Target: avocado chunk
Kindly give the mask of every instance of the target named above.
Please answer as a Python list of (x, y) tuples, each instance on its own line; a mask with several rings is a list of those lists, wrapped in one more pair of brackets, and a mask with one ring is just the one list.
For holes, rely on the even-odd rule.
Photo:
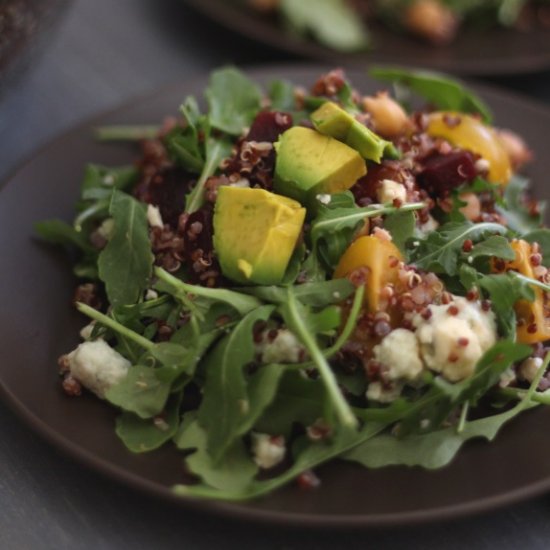
[(305, 205), (311, 205), (318, 194), (331, 194), (345, 191), (355, 184), (357, 180), (366, 174), (366, 164), (357, 151), (335, 139), (304, 127), (293, 127), (282, 134), (275, 146), (277, 154), (275, 170), (274, 185), (275, 192), (295, 199)]
[(213, 219), (214, 233), (213, 242), (223, 275), (237, 283), (269, 285), (281, 283), (299, 237), (305, 216), (305, 209), (294, 200), (259, 189), (222, 186), (218, 190)]
[(380, 163), (382, 157), (396, 158), (400, 155), (393, 144), (377, 135), (347, 112), (336, 104), (332, 102), (326, 102), (311, 114), (311, 120), (315, 128), (322, 134), (330, 136), (345, 143), (349, 146), (357, 151), (365, 159)]

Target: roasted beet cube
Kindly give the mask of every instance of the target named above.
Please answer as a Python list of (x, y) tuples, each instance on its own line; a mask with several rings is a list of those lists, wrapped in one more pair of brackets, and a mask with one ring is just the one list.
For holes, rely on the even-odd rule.
[(432, 155), (424, 161), (422, 170), (418, 176), (418, 183), (423, 188), (431, 195), (436, 197), (440, 197), (448, 195), (452, 189), (456, 188), (464, 183), (472, 181), (477, 175), (477, 171), (475, 165), (475, 159), (472, 153), (465, 151), (456, 151), (445, 155), (437, 154)]
[(287, 113), (275, 111), (263, 111), (256, 116), (245, 139), (246, 141), (267, 142), (274, 142), (278, 140), (279, 135), (291, 127), (293, 123), (292, 116)]

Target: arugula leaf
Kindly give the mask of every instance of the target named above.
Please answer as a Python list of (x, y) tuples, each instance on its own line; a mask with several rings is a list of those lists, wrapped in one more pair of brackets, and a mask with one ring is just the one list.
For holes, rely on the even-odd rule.
[(114, 220), (114, 232), (109, 242), (99, 255), (98, 264), (100, 279), (105, 283), (106, 291), (110, 301), (113, 306), (136, 303), (148, 285), (151, 274), (153, 259), (148, 232), (147, 218), (144, 206), (133, 198), (119, 191), (113, 191), (109, 211)]
[(205, 94), (209, 105), (209, 112), (208, 117), (210, 126), (236, 136), (242, 134), (243, 130), (248, 127), (261, 108), (262, 92), (258, 86), (240, 71), (232, 67), (228, 67), (212, 72), (210, 82)]
[(442, 468), (451, 462), (466, 441), (476, 438), (486, 438), (489, 442), (493, 440), (503, 425), (526, 409), (536, 406), (534, 402), (524, 406), (515, 408), (509, 411), (467, 423), (462, 431), (458, 433), (455, 427), (452, 427), (423, 434), (411, 435), (401, 439), (388, 434), (379, 435), (356, 447), (340, 457), (346, 460), (356, 462), (368, 468), (379, 468), (392, 465), (419, 466), (428, 469)]
[(533, 350), (530, 346), (507, 341), (498, 342), (484, 354), (477, 364), (474, 374), (470, 377), (460, 382), (453, 384), (447, 382), (441, 378), (436, 378), (435, 382), (438, 387), (455, 402), (467, 402), (473, 406), (491, 388), (497, 383), (502, 373), (515, 363), (531, 355)]
[(274, 400), (255, 424), (255, 430), (273, 435), (279, 435), (290, 436), (294, 422), (306, 427), (312, 424), (319, 418), (323, 417), (326, 392), (324, 385), (318, 380), (314, 380), (304, 377), (300, 371), (286, 371), (282, 377)]
[(209, 288), (186, 283), (175, 277), (160, 267), (156, 267), (153, 272), (164, 285), (163, 290), (170, 293), (177, 299), (183, 301), (184, 305), (188, 305), (192, 301), (192, 297), (199, 297), (204, 298), (212, 302), (222, 302), (231, 306), (238, 312), (243, 315), (262, 305), (258, 299), (243, 293), (225, 289)]
[(515, 253), (508, 241), (505, 237), (495, 235), (490, 237), (473, 246), (472, 250), (466, 254), (467, 257), (471, 257), (475, 260), (479, 258), (488, 258), (495, 257), (511, 261), (515, 259)]
[(424, 239), (419, 242), (419, 246), (414, 249), (411, 254), (411, 262), (423, 269), (437, 273), (445, 273), (452, 276), (457, 274), (464, 241), (468, 239), (473, 240), (478, 240), (488, 233), (506, 234), (507, 228), (499, 224), (486, 222), (474, 224), (470, 222), (449, 222), (430, 234)]
[(279, 79), (271, 82), (269, 86), (269, 91), (268, 95), (271, 102), (271, 109), (275, 111), (284, 111), (289, 112), (294, 111), (296, 107), (296, 103), (294, 90), (294, 86), (290, 81)]
[(317, 0), (314, 6), (302, 0), (281, 0), (280, 7), (281, 12), (293, 29), (300, 34), (312, 33), (317, 40), (323, 44), (338, 51), (349, 52), (364, 49), (368, 44), (368, 36), (366, 30), (353, 10), (342, 0)]
[[(214, 461), (218, 463), (226, 451), (236, 439), (250, 429), (250, 422), (252, 417), (261, 413), (254, 409), (244, 371), (244, 367), (253, 361), (255, 354), (253, 335), (253, 329), (256, 322), (261, 320), (266, 321), (274, 310), (274, 306), (268, 305), (257, 308), (246, 315), (228, 335), (221, 340), (205, 359), (204, 369), (206, 374), (206, 380), (203, 390), (203, 399), (198, 412), (198, 421), (207, 432), (208, 450)], [(275, 388), (265, 387), (264, 392), (274, 392)], [(269, 395), (261, 397), (269, 402)]]
[(514, 341), (516, 336), (516, 316), (514, 308), (515, 303), (519, 300), (533, 301), (535, 297), (534, 291), (530, 285), (519, 279), (511, 273), (497, 274), (484, 276), (478, 281), (479, 286), (488, 292), (492, 303), (492, 308), (495, 313), (499, 331), (503, 337)]
[(310, 235), (313, 251), (325, 262), (327, 266), (333, 269), (348, 246), (357, 228), (368, 218), (391, 214), (398, 212), (405, 212), (418, 210), (424, 207), (424, 203), (410, 203), (398, 208), (391, 205), (375, 205), (361, 208), (356, 206), (351, 192), (331, 195), (331, 202), (327, 205), (319, 204), (317, 217), (312, 221)]
[(158, 125), (108, 125), (95, 128), (94, 131), (94, 137), (99, 141), (105, 142), (112, 141), (140, 141), (148, 139), (154, 139), (158, 134), (160, 129)]
[(164, 413), (154, 418), (143, 419), (130, 412), (124, 412), (116, 419), (116, 433), (128, 449), (135, 453), (139, 453), (151, 451), (158, 448), (171, 439), (177, 431), (179, 425), (180, 415), (179, 411), (181, 402), (181, 396), (177, 395), (170, 398), (166, 406)]
[(497, 210), (506, 220), (509, 227), (521, 235), (535, 230), (539, 229), (543, 222), (544, 204), (540, 203), (539, 213), (534, 215), (527, 207), (524, 201), (525, 194), (529, 185), (529, 181), (525, 178), (516, 174), (512, 176), (504, 192), (504, 206), (497, 205)]
[(416, 226), (416, 217), (413, 211), (399, 211), (399, 210), (387, 216), (384, 222), (384, 228), (391, 233), (393, 242), (403, 254), (406, 259), (408, 256), (408, 251), (405, 245), (408, 240), (413, 237)]
[[(293, 287), (295, 298), (303, 304), (318, 307), (341, 303), (353, 293), (355, 287), (346, 279), (333, 279), (320, 282), (306, 283)], [(239, 291), (255, 296), (265, 302), (280, 304), (284, 304), (287, 300), (287, 288), (274, 286), (260, 286), (256, 287), (240, 287)]]
[(393, 83), (411, 90), (416, 93), (441, 110), (450, 110), (467, 113), (479, 113), (486, 123), (490, 123), (492, 118), (490, 110), (483, 100), (469, 90), (459, 81), (435, 72), (425, 71), (411, 71), (406, 69), (377, 67), (370, 70), (369, 74), (376, 79)]
[(324, 355), (317, 344), (315, 335), (312, 332), (310, 312), (301, 304), (296, 299), (293, 289), (289, 288), (287, 303), (281, 306), (280, 310), (286, 324), (300, 340), (308, 352), (319, 371), (328, 396), (336, 414), (343, 427), (348, 428), (355, 428), (357, 425), (357, 420), (354, 415), (339, 388), (334, 374)]
[(424, 434), (414, 435), (399, 439), (387, 434), (382, 434), (363, 443), (341, 456), (341, 458), (359, 463), (370, 468), (377, 468), (392, 465), (421, 466), (428, 469), (440, 468), (450, 463), (465, 442), (475, 438), (484, 438), (489, 441), (493, 440), (503, 425), (524, 411), (539, 405), (535, 391), (548, 365), (549, 354), (539, 370), (535, 379), (527, 392), (523, 394), (516, 406), (506, 412), (465, 423), (462, 430), (452, 427)]
[(107, 390), (106, 394), (106, 398), (110, 403), (127, 411), (132, 412), (143, 419), (150, 418), (160, 413), (164, 407), (170, 391), (170, 385), (159, 381), (155, 374), (155, 369), (141, 365), (137, 365), (129, 368), (127, 376), (118, 383)]
[(238, 438), (225, 453), (223, 462), (218, 463), (213, 460), (207, 450), (207, 433), (200, 425), (193, 413), (186, 413), (180, 429), (174, 439), (176, 446), (183, 450), (194, 450), (193, 454), (186, 458), (186, 463), (191, 472), (198, 476), (207, 484), (216, 490), (223, 491), (240, 491), (249, 485), (256, 474), (258, 469), (247, 452), (242, 441)]
[(303, 472), (311, 469), (321, 464), (339, 456), (343, 453), (375, 436), (384, 429), (385, 425), (373, 422), (366, 425), (358, 432), (344, 430), (335, 436), (331, 441), (309, 442), (304, 438), (298, 440), (293, 449), (295, 458), (292, 466), (275, 478), (264, 480), (252, 480), (248, 483), (236, 489), (217, 489), (211, 485), (202, 484), (191, 486), (177, 485), (173, 488), (176, 494), (205, 498), (213, 498), (230, 501), (238, 501), (256, 498), (269, 493), (289, 483)]
[(59, 245), (71, 248), (75, 247), (84, 253), (91, 254), (95, 251), (82, 232), (77, 231), (74, 227), (60, 220), (53, 219), (40, 222), (34, 224), (34, 230), (43, 240), (51, 244)]
[(543, 258), (542, 262), (545, 267), (550, 267), (550, 229), (545, 228), (542, 228), (531, 231), (521, 237), (529, 243), (537, 243), (540, 245), (541, 251)]
[(138, 170), (132, 166), (108, 167), (96, 164), (88, 164), (85, 169), (84, 177), (81, 186), (82, 199), (92, 198), (97, 199), (97, 195), (88, 197), (88, 193), (99, 190), (103, 190), (102, 198), (109, 198), (113, 189), (117, 189), (123, 191), (128, 189), (136, 182), (138, 175)]

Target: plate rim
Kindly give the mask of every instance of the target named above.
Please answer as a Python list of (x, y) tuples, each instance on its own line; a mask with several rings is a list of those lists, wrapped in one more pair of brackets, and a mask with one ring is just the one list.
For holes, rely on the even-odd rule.
[[(329, 62), (356, 67), (370, 62), (362, 52), (348, 54), (334, 50), (314, 41), (293, 36), (276, 27), (261, 21), (261, 17), (256, 18), (239, 7), (234, 1), (214, 0), (181, 0), (184, 4), (225, 29), (258, 43), (294, 56), (298, 55), (319, 62)], [(509, 58), (500, 58), (496, 60), (473, 60), (469, 62), (453, 60), (451, 74), (467, 76), (489, 77), (506, 76), (534, 73), (550, 68), (550, 50), (535, 57), (524, 54), (517, 57), (518, 61), (511, 64)], [(434, 70), (446, 72), (441, 63), (428, 62), (426, 66)], [(394, 63), (399, 65), (399, 60), (392, 61), (385, 59), (377, 61), (375, 56), (373, 63), (387, 65)], [(401, 64), (410, 66), (407, 62)], [(229, 22), (234, 20), (235, 24)]]
[[(172, 502), (182, 507), (241, 521), (253, 520), (263, 524), (294, 527), (314, 527), (318, 529), (349, 529), (358, 530), (419, 525), (463, 518), (493, 511), (550, 492), (550, 474), (546, 478), (504, 493), (456, 504), (410, 512), (397, 512), (362, 515), (327, 515), (246, 508), (232, 503), (177, 495), (167, 487), (125, 469), (87, 450), (59, 432), (29, 410), (23, 402), (14, 395), (1, 377), (0, 379), (0, 398), (23, 423), (50, 445), (79, 464), (130, 489), (139, 491), (152, 497)], [(21, 171), (59, 142), (65, 141), (75, 132), (86, 130), (90, 131), (104, 118), (154, 98), (158, 95), (206, 81), (209, 75), (208, 71), (193, 71), (185, 81), (173, 81), (142, 94), (138, 94), (84, 118), (51, 137), (17, 162), (0, 183), (0, 201), (4, 191)], [(293, 62), (246, 65), (241, 68), (253, 78), (261, 79), (275, 73), (327, 70), (331, 65), (310, 62)], [(550, 108), (545, 104), (521, 94), (483, 83), (470, 80), (468, 81), (479, 91), (518, 103), (524, 108), (540, 112), (544, 110), (550, 118)], [(350, 68), (351, 73), (358, 68)]]

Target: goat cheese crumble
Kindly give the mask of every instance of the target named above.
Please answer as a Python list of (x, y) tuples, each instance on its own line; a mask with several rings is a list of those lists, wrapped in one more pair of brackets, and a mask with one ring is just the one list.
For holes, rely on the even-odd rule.
[(104, 398), (107, 390), (122, 380), (126, 375), (131, 365), (129, 361), (111, 347), (102, 339), (92, 341), (87, 341), (82, 343), (68, 355), (69, 366), (71, 375), (85, 387), (94, 393), (100, 398)]

